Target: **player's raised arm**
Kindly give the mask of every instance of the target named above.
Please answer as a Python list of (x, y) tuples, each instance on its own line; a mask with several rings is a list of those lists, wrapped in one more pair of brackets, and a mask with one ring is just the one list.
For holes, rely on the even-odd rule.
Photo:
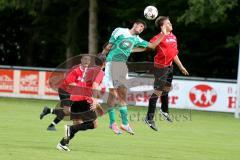
[(141, 47), (137, 47), (132, 49), (132, 53), (138, 52), (142, 52), (146, 51), (146, 48)]
[(133, 53), (138, 52), (143, 52), (149, 49), (155, 49), (159, 43), (163, 40), (164, 36), (167, 34), (166, 27), (164, 24), (162, 27), (162, 30), (159, 37), (153, 42), (151, 42), (153, 43), (149, 42), (147, 47), (146, 48), (144, 47), (137, 47), (132, 49), (132, 51)]
[(167, 33), (166, 29), (166, 25), (163, 25), (161, 28), (161, 32), (159, 38), (158, 36), (157, 40), (152, 43), (149, 43), (148, 48), (155, 49), (156, 47), (162, 40)]

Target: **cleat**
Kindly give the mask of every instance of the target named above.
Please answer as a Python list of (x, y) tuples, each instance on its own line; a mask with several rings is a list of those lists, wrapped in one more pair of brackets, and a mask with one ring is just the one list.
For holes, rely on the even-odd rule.
[(168, 113), (167, 112), (163, 112), (160, 108), (160, 112), (161, 116), (163, 116), (165, 120), (167, 120), (169, 122), (173, 122)]
[(70, 139), (69, 138), (65, 138), (63, 137), (61, 141), (60, 140), (60, 144), (63, 146), (65, 146), (69, 147), (69, 143)]
[(120, 127), (122, 130), (127, 132), (132, 135), (134, 135), (135, 134), (133, 130), (128, 123), (128, 125), (125, 125), (121, 124)]
[(147, 125), (152, 129), (155, 131), (159, 131), (158, 130), (155, 124), (154, 120), (148, 120), (146, 117), (145, 120), (144, 120)]
[(109, 127), (114, 133), (120, 135), (118, 134), (122, 134), (121, 130), (119, 129), (116, 123), (111, 124), (113, 125), (109, 125)]
[(58, 143), (56, 147), (58, 150), (65, 151), (70, 151), (70, 149), (65, 145), (60, 144), (62, 143)]
[(55, 126), (50, 127), (49, 125), (47, 128), (48, 131), (56, 131), (56, 130)]
[(44, 108), (40, 115), (40, 119), (43, 119), (43, 117), (50, 113), (50, 108), (46, 107), (44, 107)]

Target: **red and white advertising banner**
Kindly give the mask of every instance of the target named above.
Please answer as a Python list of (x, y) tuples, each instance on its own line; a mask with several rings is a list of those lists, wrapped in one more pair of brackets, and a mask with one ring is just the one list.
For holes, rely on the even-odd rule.
[(174, 96), (178, 95), (179, 99), (177, 104), (172, 106), (176, 108), (179, 108), (179, 106), (183, 106), (188, 107), (192, 109), (202, 110), (213, 111), (230, 112), (234, 112), (236, 105), (236, 84), (231, 83), (215, 82), (198, 81), (180, 80), (175, 80), (173, 84), (180, 87), (177, 89), (173, 89), (173, 91), (169, 93), (171, 94), (169, 95)]
[(4, 92), (13, 93), (13, 88), (14, 84), (13, 83), (14, 71), (9, 69), (0, 69), (0, 92)]
[(45, 80), (45, 95), (58, 95), (57, 89), (58, 89), (60, 83), (62, 82), (64, 74), (63, 72), (44, 72), (46, 73)]
[[(172, 86), (173, 88), (169, 93), (169, 104), (171, 108), (176, 108), (191, 109), (211, 111), (230, 112), (234, 112), (236, 105), (236, 84), (232, 83), (214, 82), (201, 81), (185, 80), (173, 80)], [(148, 97), (152, 94), (153, 90), (152, 86), (147, 84), (153, 84), (153, 79), (148, 79), (144, 78), (144, 84), (148, 85), (130, 88), (130, 91), (128, 95), (128, 99), (130, 103), (138, 105), (147, 106), (148, 104)], [(141, 82), (140, 78), (134, 78), (136, 82)], [(157, 105), (160, 106), (160, 97)]]
[[(24, 94), (38, 94), (38, 91), (39, 87), (38, 89), (39, 85), (38, 87), (39, 81), (39, 71), (26, 70), (22, 70), (20, 73), (20, 79), (19, 90), (21, 95), (21, 93)], [(40, 86), (43, 87), (45, 86)]]
[[(172, 89), (169, 93), (169, 104), (170, 108), (175, 108), (190, 109), (211, 111), (230, 112), (234, 112), (236, 107), (237, 83), (219, 82), (200, 81), (192, 80), (175, 80), (174, 78), (172, 85)], [(64, 75), (62, 72), (57, 73), (41, 71), (26, 70), (22, 70), (0, 69), (0, 96), (15, 97), (29, 98), (50, 99), (58, 99), (57, 90), (58, 86), (62, 82)], [(153, 78), (149, 78), (131, 77), (128, 81), (128, 89), (129, 91), (127, 97), (128, 103), (130, 104), (142, 106), (148, 106), (148, 102), (149, 98), (153, 91)], [(158, 99), (157, 107), (161, 105), (160, 98)], [(107, 94), (104, 94), (103, 101), (106, 101)]]

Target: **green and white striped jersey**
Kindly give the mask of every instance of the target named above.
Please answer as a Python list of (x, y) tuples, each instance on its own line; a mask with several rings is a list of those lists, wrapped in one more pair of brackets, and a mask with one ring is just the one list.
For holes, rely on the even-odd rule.
[(131, 53), (132, 49), (136, 47), (141, 47), (145, 48), (148, 46), (149, 42), (146, 41), (141, 38), (137, 35), (132, 35), (130, 34), (130, 30), (127, 28), (116, 28), (112, 33), (111, 37), (110, 38), (109, 43), (113, 45), (107, 56), (107, 62), (113, 61), (122, 62), (126, 62)]

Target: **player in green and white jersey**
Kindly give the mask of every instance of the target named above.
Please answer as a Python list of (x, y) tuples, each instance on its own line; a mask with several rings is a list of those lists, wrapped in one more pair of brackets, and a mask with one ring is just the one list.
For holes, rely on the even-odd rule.
[(127, 116), (128, 111), (127, 108), (127, 103), (126, 99), (127, 91), (126, 77), (127, 79), (128, 69), (126, 63), (131, 53), (134, 52), (134, 48), (139, 49), (135, 51), (142, 51), (141, 48), (149, 48), (153, 49), (160, 43), (163, 38), (165, 34), (161, 34), (161, 36), (153, 43), (146, 41), (139, 37), (139, 35), (146, 27), (146, 23), (141, 20), (136, 20), (133, 25), (131, 29), (125, 28), (116, 28), (112, 33), (108, 43), (103, 50), (101, 54), (107, 54), (104, 82), (107, 89), (109, 89), (109, 93), (107, 102), (108, 106), (108, 111), (110, 122), (109, 128), (113, 130), (115, 134), (121, 134), (122, 132), (118, 127), (116, 123), (115, 112), (114, 108), (118, 100), (120, 115), (121, 113), (122, 123), (120, 126), (121, 129), (133, 135), (134, 133), (133, 129), (130, 127)]

